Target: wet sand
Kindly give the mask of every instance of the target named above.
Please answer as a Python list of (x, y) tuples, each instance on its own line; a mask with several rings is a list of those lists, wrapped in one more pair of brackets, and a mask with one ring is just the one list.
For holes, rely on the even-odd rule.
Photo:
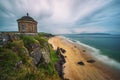
[[(58, 46), (59, 47), (64, 49), (67, 51), (64, 53), (60, 53), (64, 56), (66, 56), (65, 58), (66, 62), (63, 66), (64, 70), (63, 68), (64, 75), (63, 75), (65, 79), (74, 80), (120, 80), (120, 76), (119, 78), (120, 72), (113, 68), (99, 61), (90, 55), (88, 51), (80, 46), (76, 45), (73, 43), (69, 41), (64, 38), (58, 36), (54, 36), (56, 37), (53, 37), (49, 39), (49, 43), (52, 44), (52, 45), (55, 51), (56, 50)], [(80, 64), (77, 63), (79, 62)]]

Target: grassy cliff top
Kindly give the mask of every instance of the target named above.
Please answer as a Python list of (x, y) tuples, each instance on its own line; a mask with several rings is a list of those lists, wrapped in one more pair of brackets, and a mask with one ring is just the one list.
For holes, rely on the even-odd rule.
[[(42, 33), (38, 33), (38, 35), (34, 36), (17, 34), (11, 33), (13, 34), (8, 34), (6, 38), (7, 38), (6, 44), (5, 44), (1, 47), (0, 48), (0, 80), (60, 80), (59, 76), (54, 66), (58, 58), (55, 52), (52, 48), (50, 44), (48, 42), (49, 37), (53, 36), (50, 34)], [(34, 63), (36, 59), (38, 62), (39, 63), (35, 64)], [(47, 59), (50, 60), (46, 63), (47, 60), (45, 59)], [(43, 53), (44, 51), (44, 55)]]

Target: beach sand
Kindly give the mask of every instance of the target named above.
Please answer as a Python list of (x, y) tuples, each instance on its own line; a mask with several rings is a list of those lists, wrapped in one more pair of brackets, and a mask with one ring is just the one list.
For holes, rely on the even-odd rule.
[[(113, 68), (99, 61), (90, 55), (88, 51), (87, 53), (87, 50), (69, 41), (64, 38), (58, 36), (54, 36), (56, 37), (53, 37), (49, 39), (49, 43), (52, 44), (52, 45), (55, 51), (57, 48), (58, 47), (65, 49), (67, 51), (64, 53), (60, 53), (65, 56), (66, 56), (65, 58), (66, 62), (67, 63), (63, 64), (63, 68), (65, 69), (63, 69), (64, 75), (63, 74), (64, 78), (71, 80), (120, 80), (120, 76), (119, 78), (120, 72)], [(91, 59), (95, 61), (91, 62), (87, 62), (87, 60), (91, 60)], [(78, 62), (82, 62), (82, 64), (78, 64)]]

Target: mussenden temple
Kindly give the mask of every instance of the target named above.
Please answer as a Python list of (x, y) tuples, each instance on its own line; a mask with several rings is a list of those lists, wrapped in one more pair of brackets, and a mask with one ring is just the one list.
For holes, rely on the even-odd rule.
[(27, 12), (27, 15), (22, 17), (21, 18), (17, 20), (18, 24), (18, 29), (19, 33), (37, 33), (37, 21), (35, 21), (32, 17), (31, 18)]

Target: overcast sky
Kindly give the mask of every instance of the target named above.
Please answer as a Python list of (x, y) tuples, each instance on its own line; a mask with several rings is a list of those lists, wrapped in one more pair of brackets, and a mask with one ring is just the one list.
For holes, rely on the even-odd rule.
[(120, 0), (0, 0), (0, 31), (17, 31), (18, 29), (16, 20), (26, 15), (27, 11), (28, 12), (30, 16), (37, 20), (38, 24), (38, 31), (41, 32), (47, 32), (56, 34), (67, 33), (74, 33), (97, 32), (116, 33), (120, 33)]

